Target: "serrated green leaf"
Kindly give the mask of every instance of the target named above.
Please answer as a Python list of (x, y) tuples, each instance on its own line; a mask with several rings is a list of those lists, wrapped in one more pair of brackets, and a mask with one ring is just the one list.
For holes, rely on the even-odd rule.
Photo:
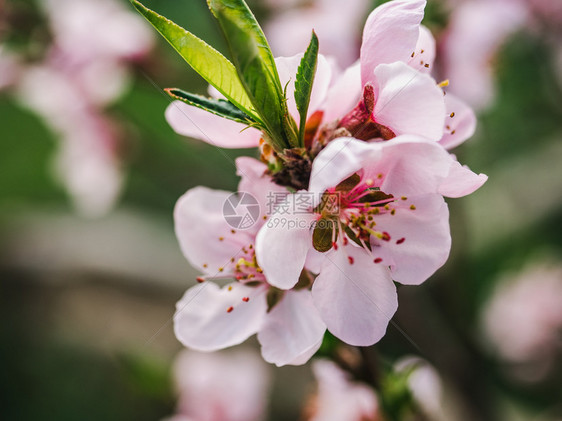
[(311, 96), (312, 89), (317, 67), (319, 44), (317, 37), (313, 30), (310, 43), (299, 65), (295, 82), (295, 91), (294, 95), (298, 112), (300, 116), (299, 133), (299, 145), (304, 147), (304, 140), (306, 120)]
[(188, 104), (202, 109), (218, 116), (244, 124), (251, 124), (255, 122), (252, 118), (228, 101), (221, 99), (209, 98), (199, 95), (191, 93), (175, 88), (169, 88), (164, 90), (173, 98)]
[(133, 5), (162, 35), (195, 71), (201, 75), (207, 82), (213, 86), (233, 104), (255, 120), (260, 121), (252, 103), (245, 90), (232, 63), (216, 50), (188, 31), (166, 18), (149, 9), (136, 0), (131, 0)]
[(285, 130), (287, 124), (285, 119), (293, 118), (284, 114), (283, 109), (285, 99), (272, 53), (263, 32), (251, 11), (243, 0), (207, 0), (210, 9), (219, 22), (228, 44), (239, 77), (256, 111), (260, 116), (275, 147), (280, 150), (296, 146), (297, 139)]

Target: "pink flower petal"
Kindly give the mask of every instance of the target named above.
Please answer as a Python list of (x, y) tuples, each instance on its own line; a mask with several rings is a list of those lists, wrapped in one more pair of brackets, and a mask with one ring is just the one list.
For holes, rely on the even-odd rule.
[(249, 128), (245, 125), (218, 116), (198, 108), (191, 106), (179, 101), (174, 101), (168, 107), (165, 113), (166, 119), (175, 132), (181, 135), (201, 140), (218, 147), (229, 148), (244, 148), (257, 147), (261, 134), (257, 129)]
[(363, 383), (354, 382), (349, 379), (349, 375), (333, 362), (326, 360), (318, 359), (313, 362), (312, 368), (314, 375), (318, 382), (318, 391), (316, 401), (316, 410), (310, 421), (354, 421), (379, 419), (379, 404), (374, 390)]
[(253, 236), (250, 231), (240, 230), (232, 232), (233, 228), (228, 224), (223, 214), (224, 203), (231, 193), (209, 189), (205, 187), (196, 187), (185, 193), (177, 202), (174, 211), (175, 230), (182, 252), (192, 266), (209, 275), (216, 275), (222, 270), (232, 267), (231, 258), (237, 259), (243, 247), (253, 243)]
[(444, 134), (439, 143), (447, 149), (451, 149), (461, 144), (475, 133), (476, 125), (476, 117), (472, 109), (462, 101), (452, 94), (449, 93), (444, 97), (446, 109), (445, 126)]
[(175, 361), (173, 369), (178, 396), (177, 413), (177, 421), (182, 420), (182, 416), (189, 421), (258, 421), (263, 420), (265, 415), (270, 386), (269, 367), (258, 354), (242, 347), (232, 351), (220, 352), (198, 352), (190, 350), (182, 350)]
[(259, 212), (256, 223), (246, 230), (255, 235), (265, 222), (264, 218), (272, 214), (275, 208), (276, 203), (281, 202), (289, 193), (286, 188), (278, 185), (273, 182), (271, 176), (266, 174), (267, 166), (261, 162), (253, 158), (247, 157), (240, 157), (236, 159), (237, 174), (242, 178), (237, 189), (239, 193), (245, 192), (250, 194), (255, 198), (259, 205)]
[(312, 236), (310, 228), (316, 217), (307, 210), (298, 210), (296, 193), (288, 196), (286, 201), (278, 207), (276, 212), (269, 218), (256, 237), (256, 257), (270, 285), (283, 289), (290, 289), (297, 283), (305, 262), (308, 250), (312, 247)]
[(428, 73), (432, 71), (436, 53), (436, 42), (432, 34), (426, 26), (420, 24), (419, 31), (419, 37), (413, 54), (408, 61), (409, 65), (419, 71)]
[(439, 193), (445, 196), (455, 198), (462, 197), (472, 193), (482, 186), (488, 178), (485, 174), (476, 174), (470, 170), (467, 166), (462, 166), (458, 161), (454, 160), (451, 163), (449, 175), (442, 183), (439, 188)]
[(357, 59), (359, 51), (358, 37), (361, 23), (366, 15), (370, 4), (370, 0), (355, 0), (346, 3), (343, 8), (340, 0), (315, 0), (306, 4), (301, 1), (297, 1), (299, 8), (292, 7), (289, 3), (296, 3), (293, 1), (284, 1), (285, 10), (273, 13), (265, 28), (265, 33), (276, 56), (289, 56), (306, 50), (313, 28), (319, 39), (320, 53), (330, 57), (334, 57), (342, 66), (346, 66)]
[[(389, 213), (376, 217), (377, 230), (388, 233), (390, 237), (389, 241), (376, 240), (372, 242), (373, 257), (383, 259), (379, 264), (391, 268), (392, 279), (403, 284), (418, 285), (425, 281), (439, 268), (446, 262), (450, 251), (451, 243), (448, 208), (442, 197), (438, 194), (423, 194), (425, 195), (408, 197), (406, 201), (399, 201), (394, 215)], [(415, 206), (415, 210), (410, 209), (411, 205)]]
[(330, 88), (327, 96), (322, 108), (324, 111), (323, 122), (329, 123), (335, 120), (340, 119), (354, 108), (361, 98), (362, 93), (360, 75), (360, 63), (358, 62), (345, 70), (335, 81), (334, 85)]
[(399, 61), (407, 62), (415, 48), (419, 37), (419, 27), (424, 14), (426, 0), (394, 0), (377, 7), (370, 15), (365, 25), (361, 50), (361, 69), (362, 85), (373, 81), (373, 74), (376, 67), (383, 63), (391, 63)]
[[(212, 351), (239, 344), (255, 333), (260, 329), (267, 310), (266, 297), (266, 287), (248, 287), (240, 283), (234, 283), (226, 286), (222, 289), (212, 282), (206, 282), (190, 288), (176, 305), (176, 312), (174, 316), (174, 331), (176, 336), (181, 343), (190, 348), (201, 351)], [(247, 302), (242, 299), (246, 297), (250, 298)]]
[(391, 64), (381, 64), (374, 70), (375, 88), (377, 94), (375, 108), (373, 113), (375, 121), (388, 127), (397, 135), (402, 134), (414, 134), (426, 137), (435, 141), (442, 137), (444, 124), (445, 106), (442, 91), (431, 77), (415, 70), (403, 63), (398, 62)]
[(266, 361), (281, 366), (288, 364), (299, 365), (306, 363), (321, 345), (326, 327), (319, 315), (313, 303), (310, 291), (306, 290), (292, 291), (287, 291), (283, 298), (268, 314), (261, 329), (258, 333), (258, 340), (262, 346), (262, 355)]
[(443, 181), (449, 174), (452, 158), (438, 143), (415, 136), (402, 135), (395, 138), (390, 142), (379, 144), (383, 152), (379, 162), (365, 163), (365, 173), (372, 177), (376, 177), (380, 175), (383, 179), (381, 190), (388, 194), (392, 194), (397, 197), (430, 193), (435, 193)]
[(369, 346), (377, 342), (384, 336), (389, 322), (398, 307), (396, 289), (390, 277), (388, 269), (383, 266), (374, 263), (371, 255), (362, 249), (348, 245), (326, 255), (326, 264), (314, 282), (312, 290), (313, 300), (330, 332), (348, 344), (358, 346)]
[(365, 162), (377, 161), (381, 155), (381, 144), (371, 144), (352, 138), (336, 138), (328, 144), (318, 155), (315, 159), (312, 167), (309, 190), (313, 195), (315, 200), (319, 200), (323, 192), (329, 188), (334, 187), (354, 173), (358, 171), (364, 167)]

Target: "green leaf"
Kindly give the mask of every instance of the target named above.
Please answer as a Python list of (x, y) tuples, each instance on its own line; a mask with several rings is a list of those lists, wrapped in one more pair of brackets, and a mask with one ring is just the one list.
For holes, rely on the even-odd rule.
[(309, 105), (314, 79), (316, 73), (318, 57), (319, 43), (317, 37), (313, 30), (310, 43), (300, 63), (297, 73), (295, 84), (295, 93), (294, 93), (297, 109), (300, 115), (299, 134), (299, 145), (304, 147), (304, 141), (306, 121)]
[(243, 0), (207, 0), (210, 9), (219, 22), (228, 44), (239, 77), (255, 109), (265, 126), (274, 146), (279, 150), (296, 145), (298, 141), (286, 131), (286, 119), (293, 118), (284, 113), (285, 98), (273, 56), (264, 34), (251, 11)]
[(219, 116), (228, 119), (245, 124), (250, 124), (254, 122), (252, 118), (228, 101), (221, 99), (208, 98), (203, 96), (191, 93), (175, 88), (164, 89), (171, 97)]
[(131, 0), (133, 5), (163, 36), (195, 71), (201, 75), (205, 80), (213, 86), (233, 104), (257, 121), (261, 121), (254, 110), (252, 103), (238, 77), (236, 70), (231, 62), (216, 50), (194, 35), (166, 18), (149, 9), (136, 0)]

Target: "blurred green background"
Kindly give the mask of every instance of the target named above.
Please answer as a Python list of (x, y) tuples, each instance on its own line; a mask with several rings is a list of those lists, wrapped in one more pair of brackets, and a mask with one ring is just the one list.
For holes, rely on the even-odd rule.
[[(175, 402), (169, 371), (174, 356), (181, 348), (173, 335), (171, 323), (175, 303), (197, 276), (181, 255), (173, 233), (172, 210), (177, 197), (198, 184), (233, 191), (237, 183), (233, 159), (242, 154), (255, 155), (256, 151), (224, 150), (175, 135), (163, 117), (169, 101), (160, 89), (173, 86), (204, 94), (206, 85), (159, 37), (153, 54), (135, 65), (132, 87), (106, 111), (121, 123), (126, 134), (126, 185), (116, 208), (103, 218), (89, 219), (76, 215), (64, 190), (53, 179), (49, 166), (56, 148), (56, 139), (41, 119), (19, 105), (9, 91), (0, 92), (0, 274), (0, 310), (2, 314), (0, 356), (3, 365), (0, 386), (2, 420), (156, 420), (173, 413)], [(400, 287), (400, 308), (394, 320), (410, 339), (392, 326), (379, 347), (387, 358), (414, 353), (428, 359), (456, 386), (468, 407), (469, 420), (530, 420), (562, 403), (562, 372), (559, 367), (541, 383), (529, 385), (513, 381), (501, 368), (501, 364), (487, 353), (478, 326), (480, 310), (500, 274), (521, 269), (531, 260), (545, 258), (561, 262), (562, 232), (562, 84), (550, 45), (538, 34), (517, 33), (502, 48), (496, 60), (498, 95), (494, 106), (481, 115), (476, 136), (454, 152), (475, 171), (490, 175), (486, 185), (470, 197), (450, 201), (453, 242), (453, 253), (447, 265), (421, 287)], [(13, 20), (4, 25), (4, 41), (19, 46), (31, 55), (48, 34), (34, 1), (12, 0), (3, 6)], [(143, 3), (182, 25), (224, 52), (224, 43), (204, 1), (147, 1)], [(297, 420), (303, 397), (311, 388), (308, 367), (275, 369), (276, 387), (270, 403), (271, 420)], [(429, 23), (441, 24), (441, 11), (430, 1)], [(263, 5), (258, 4), (259, 15), (265, 17)]]

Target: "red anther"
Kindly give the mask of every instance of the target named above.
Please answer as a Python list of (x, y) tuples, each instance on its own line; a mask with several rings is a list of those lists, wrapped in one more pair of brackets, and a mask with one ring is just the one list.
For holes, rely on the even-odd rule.
[(237, 275), (235, 278), (237, 279), (235, 280), (241, 280), (245, 277), (241, 275)]
[(197, 282), (201, 283), (205, 282), (205, 279), (202, 277), (198, 277), (196, 278)]
[(346, 237), (343, 237), (343, 244), (345, 247), (348, 243), (348, 241)]
[(231, 313), (233, 311), (233, 307), (232, 306), (230, 307), (226, 310), (228, 312), (226, 313)]
[(338, 246), (336, 242), (333, 242), (332, 245), (335, 251), (336, 250), (338, 249)]
[(243, 296), (242, 301), (247, 302), (249, 301), (249, 297), (244, 297)]
[(381, 239), (385, 241), (389, 241), (391, 240), (391, 236), (386, 232), (384, 232), (382, 233), (382, 237)]
[(383, 259), (379, 257), (374, 259), (374, 263), (378, 264), (378, 263), (382, 262)]
[(354, 258), (352, 256), (348, 256), (348, 258), (349, 264), (353, 264), (354, 262)]
[(395, 242), (397, 243), (395, 244), (402, 244), (405, 240), (405, 238), (401, 238)]

